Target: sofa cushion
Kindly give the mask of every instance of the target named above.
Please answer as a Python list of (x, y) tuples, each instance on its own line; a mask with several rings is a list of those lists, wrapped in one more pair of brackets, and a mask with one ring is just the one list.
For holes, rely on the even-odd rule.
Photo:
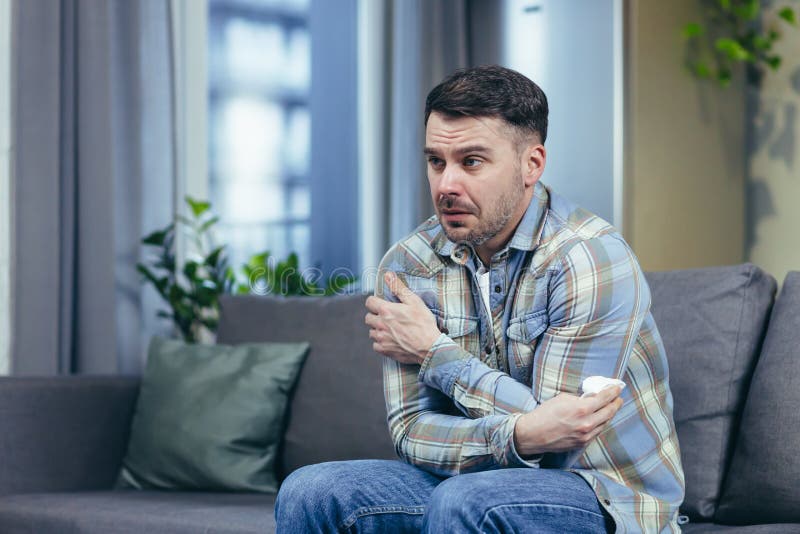
[(147, 363), (132, 424), (130, 440), (121, 473), (121, 482), (139, 489), (219, 490), (277, 492), (278, 484), (274, 470), (278, 447), (282, 436), (289, 391), (294, 384), (309, 347), (307, 343), (256, 343), (233, 346), (189, 344), (182, 341), (154, 337), (150, 343)]
[(686, 482), (686, 497), (680, 510), (694, 520), (710, 520), (714, 514), (725, 470), (730, 458), (736, 426), (773, 300), (776, 284), (773, 278), (752, 264), (654, 273), (646, 274), (652, 294), (652, 311), (666, 348), (670, 369), (670, 385), (674, 400), (674, 412)]
[(383, 395), (381, 357), (373, 351), (367, 328), (364, 323), (366, 295), (342, 295), (330, 297), (291, 297), (225, 296), (220, 299), (221, 311), (218, 338), (219, 343), (234, 344), (248, 342), (283, 341), (310, 341), (311, 348), (291, 398), (282, 455), (278, 459), (278, 474), (284, 476), (301, 466), (326, 461), (354, 459), (390, 459), (396, 457), (387, 426), (385, 404)]
[(275, 532), (274, 510), (275, 494), (174, 493), (166, 492), (123, 490), (114, 491), (16, 495), (0, 497), (0, 530), (4, 534), (56, 533), (61, 534), (138, 534), (144, 532), (151, 534), (225, 534), (270, 533)]
[(796, 447), (800, 442), (800, 272), (791, 272), (786, 278), (772, 314), (763, 348), (752, 382), (743, 413), (741, 431), (738, 436), (735, 450), (716, 518), (719, 522), (742, 524), (768, 522), (800, 522), (800, 456)]

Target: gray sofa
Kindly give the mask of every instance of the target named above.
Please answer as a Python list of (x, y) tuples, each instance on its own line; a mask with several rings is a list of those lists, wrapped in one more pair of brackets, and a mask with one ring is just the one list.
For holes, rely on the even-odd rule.
[[(800, 408), (800, 271), (789, 274), (775, 302), (776, 281), (752, 264), (647, 274), (653, 297), (652, 309), (668, 351), (678, 430), (688, 490), (682, 512), (691, 519), (684, 532), (784, 533), (800, 531)], [(138, 379), (120, 377), (20, 378), (0, 378), (0, 533), (261, 533), (274, 531), (274, 495), (112, 490), (124, 449), (137, 394)], [(281, 477), (302, 465), (340, 459), (396, 457), (386, 427), (379, 357), (372, 352), (363, 322), (363, 295), (318, 299), (224, 298), (219, 335), (220, 343), (309, 340), (313, 346), (292, 396), (278, 468)]]

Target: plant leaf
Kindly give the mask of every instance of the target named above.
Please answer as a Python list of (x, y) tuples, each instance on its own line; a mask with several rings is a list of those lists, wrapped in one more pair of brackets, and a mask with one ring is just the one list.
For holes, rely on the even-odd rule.
[(796, 15), (794, 11), (791, 7), (786, 6), (779, 11), (778, 14), (779, 17), (788, 23), (793, 26), (797, 26), (797, 20)]
[(202, 201), (196, 200), (189, 196), (185, 196), (185, 201), (189, 206), (195, 218), (200, 217), (204, 213), (210, 208), (210, 203), (206, 201)]
[(731, 6), (731, 4), (730, 0), (718, 0), (718, 2), (721, 8), (725, 11), (729, 10)]
[(204, 307), (207, 307), (215, 305), (217, 301), (217, 294), (216, 287), (212, 288), (206, 287), (205, 284), (198, 287), (196, 295), (198, 304)]
[(264, 251), (264, 252), (257, 254), (252, 255), (248, 261), (247, 265), (251, 267), (255, 267), (268, 266), (268, 260), (270, 256), (270, 251)]
[(764, 59), (768, 66), (774, 71), (779, 70), (782, 60), (781, 56), (774, 55), (772, 56), (768, 56)]
[(184, 265), (183, 272), (191, 283), (195, 280), (197, 272), (199, 266), (196, 262), (192, 260), (188, 260)]
[(156, 290), (166, 299), (166, 290), (169, 279), (168, 277), (158, 277), (152, 273), (149, 268), (141, 264), (137, 264), (136, 267), (137, 271), (142, 274), (145, 279), (149, 281), (154, 285)]
[(172, 232), (174, 225), (170, 224), (170, 225), (163, 229), (151, 233), (144, 237), (141, 242), (146, 245), (159, 246), (163, 246), (167, 238), (168, 234)]
[(220, 259), (220, 256), (226, 247), (223, 245), (218, 247), (211, 251), (205, 259), (205, 264), (215, 267), (217, 266)]
[(761, 35), (757, 35), (753, 37), (753, 45), (757, 50), (766, 51), (770, 50), (772, 46), (773, 40), (767, 37)]
[(729, 68), (722, 67), (724, 68), (720, 68), (717, 74), (717, 80), (721, 87), (727, 87), (730, 85), (732, 78), (732, 73)]
[(702, 62), (698, 62), (691, 67), (696, 76), (702, 79), (706, 79), (711, 77), (711, 71), (708, 65)]
[(737, 40), (729, 38), (720, 38), (715, 41), (715, 48), (732, 60), (737, 61), (747, 61), (752, 59), (752, 54), (741, 45)]
[(732, 8), (736, 16), (746, 21), (751, 21), (756, 19), (760, 11), (760, 7), (759, 0), (746, 0), (741, 4), (737, 5)]
[(208, 220), (201, 225), (198, 230), (198, 233), (202, 233), (206, 232), (206, 231), (220, 220), (219, 216), (213, 216)]
[(701, 36), (703, 35), (705, 31), (702, 25), (695, 23), (689, 23), (684, 26), (682, 33), (685, 39), (689, 39)]

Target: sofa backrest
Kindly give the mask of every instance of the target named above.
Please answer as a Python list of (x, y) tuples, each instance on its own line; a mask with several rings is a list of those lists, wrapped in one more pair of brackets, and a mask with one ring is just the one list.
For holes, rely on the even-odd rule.
[(133, 377), (99, 376), (60, 376), (56, 377), (0, 377), (0, 495), (39, 492), (54, 492), (109, 489), (115, 483), (125, 451), (132, 417), (138, 395), (139, 379)]
[(725, 480), (722, 496), (715, 520), (730, 524), (800, 523), (800, 457), (796, 448), (800, 443), (800, 272), (792, 272), (787, 275), (771, 316), (764, 345), (755, 371), (744, 408), (733, 459)]
[(388, 429), (382, 383), (382, 358), (374, 352), (364, 320), (366, 294), (330, 297), (296, 297), (282, 298), (251, 296), (228, 296), (220, 298), (221, 313), (218, 335), (218, 343), (233, 344), (247, 342), (308, 341), (312, 346), (290, 400), (286, 432), (278, 462), (278, 475), (280, 479), (301, 466), (326, 461), (366, 458), (396, 458)]
[(674, 400), (674, 412), (686, 482), (686, 496), (681, 511), (694, 520), (710, 520), (714, 516), (725, 472), (729, 463), (738, 423), (752, 373), (758, 357), (776, 288), (776, 282), (771, 276), (752, 264), (652, 273), (645, 274), (652, 292), (651, 309), (665, 345), (670, 369), (670, 385)]

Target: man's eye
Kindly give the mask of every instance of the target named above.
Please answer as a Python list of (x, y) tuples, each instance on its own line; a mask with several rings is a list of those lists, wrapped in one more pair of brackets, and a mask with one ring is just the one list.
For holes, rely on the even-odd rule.
[(474, 158), (466, 158), (464, 161), (464, 165), (467, 167), (476, 167), (480, 165), (482, 163), (480, 159)]
[(428, 160), (429, 164), (433, 167), (437, 168), (443, 166), (444, 161), (439, 158), (433, 157), (429, 157)]

